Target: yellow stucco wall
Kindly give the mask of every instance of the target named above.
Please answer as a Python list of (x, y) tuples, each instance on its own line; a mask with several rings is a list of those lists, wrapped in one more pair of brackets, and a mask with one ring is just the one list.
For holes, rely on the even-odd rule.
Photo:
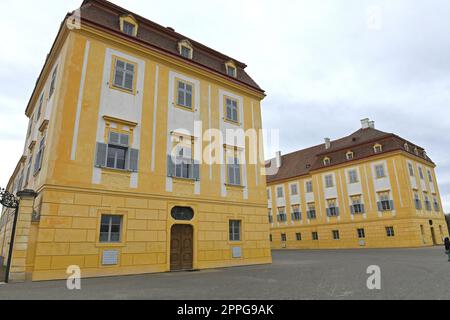
[[(271, 247), (275, 249), (282, 248), (292, 249), (303, 248), (372, 248), (395, 247), (416, 247), (434, 245), (431, 236), (431, 226), (434, 230), (436, 244), (443, 244), (442, 240), (448, 233), (433, 165), (403, 152), (395, 152), (379, 155), (375, 155), (369, 158), (315, 171), (310, 175), (268, 184), (271, 195), (269, 202), (273, 219), (271, 226)], [(394, 205), (394, 210), (379, 213), (377, 206), (377, 193), (375, 189), (375, 179), (372, 174), (374, 163), (385, 163), (390, 183), (389, 189)], [(359, 180), (365, 207), (365, 214), (350, 214), (350, 195), (348, 189), (346, 169), (359, 169)], [(326, 205), (325, 188), (322, 177), (330, 173), (334, 174), (340, 213), (339, 217), (326, 217)], [(302, 216), (302, 221), (293, 221), (291, 215), (291, 208), (289, 184), (299, 182), (300, 204)], [(433, 203), (431, 211), (426, 211), (422, 196), (422, 210), (416, 210), (413, 198), (415, 189), (420, 194), (427, 191), (432, 202), (433, 196), (439, 201), (439, 212), (435, 211)], [(317, 218), (308, 221), (306, 216), (307, 204), (305, 197), (305, 183), (308, 179), (313, 181), (314, 200)], [(276, 216), (278, 208), (276, 190), (277, 186), (284, 186), (285, 210), (287, 217), (287, 222), (278, 222)], [(408, 161), (414, 164), (414, 177), (419, 183), (415, 187), (411, 185), (408, 168)], [(425, 170), (424, 188), (423, 189), (418, 175), (417, 164), (423, 166)], [(358, 228), (363, 228), (365, 232), (364, 244), (360, 243), (357, 232)], [(393, 227), (396, 234), (392, 237), (387, 237), (386, 227)], [(429, 182), (426, 173), (427, 169), (431, 171), (434, 183)], [(339, 240), (333, 239), (333, 230), (339, 230)], [(318, 232), (319, 240), (312, 240), (312, 232)], [(286, 241), (281, 241), (281, 234), (286, 234)], [(296, 233), (301, 233), (301, 240), (297, 240)], [(433, 193), (431, 184), (435, 187)], [(421, 231), (423, 225), (423, 236)]]
[[(193, 266), (197, 269), (252, 264), (271, 263), (269, 228), (267, 221), (264, 176), (255, 177), (261, 165), (246, 164), (248, 199), (243, 196), (243, 188), (227, 187), (227, 196), (221, 196), (221, 165), (213, 163), (211, 174), (209, 164), (200, 165), (200, 194), (194, 194), (194, 182), (173, 178), (173, 192), (166, 191), (167, 169), (166, 165), (167, 113), (169, 90), (169, 71), (176, 71), (198, 80), (200, 84), (200, 102), (203, 107), (200, 116), (206, 130), (211, 117), (211, 128), (219, 128), (219, 89), (231, 92), (243, 98), (244, 129), (261, 128), (260, 100), (265, 96), (260, 92), (182, 61), (130, 43), (84, 26), (80, 31), (76, 29), (63, 33), (57, 41), (58, 52), (53, 52), (50, 59), (59, 59), (59, 73), (54, 105), (47, 127), (40, 135), (45, 135), (46, 143), (43, 166), (28, 185), (39, 193), (33, 208), (40, 214), (40, 222), (31, 224), (27, 258), (27, 271), (34, 280), (67, 278), (66, 270), (69, 265), (80, 265), (83, 277), (170, 271), (170, 230), (173, 224), (192, 224), (194, 231), (194, 247)], [(95, 150), (106, 49), (112, 49), (145, 62), (143, 95), (138, 187), (130, 188), (130, 173), (117, 170), (102, 169), (101, 184), (92, 184)], [(123, 214), (122, 242), (118, 244), (99, 243), (100, 214)], [(89, 40), (89, 47), (79, 125), (76, 158), (71, 159), (75, 120), (86, 49)], [(173, 206), (188, 206), (194, 209), (194, 218), (190, 221), (174, 221), (169, 213)], [(229, 241), (229, 219), (242, 220), (242, 241)], [(119, 251), (118, 265), (105, 267), (101, 262), (102, 251), (113, 248)], [(157, 92), (156, 135), (155, 146), (152, 145), (155, 92)], [(242, 258), (232, 258), (231, 249), (236, 246), (242, 248)], [(151, 171), (152, 147), (156, 150), (155, 157), (155, 171)], [(33, 106), (43, 86), (38, 83), (37, 92), (31, 101)], [(211, 115), (207, 107), (211, 91)], [(44, 71), (42, 78), (48, 80), (48, 71)], [(159, 79), (156, 83), (155, 75), (157, 67)], [(28, 117), (34, 112), (30, 108)], [(36, 155), (32, 149), (30, 157)]]

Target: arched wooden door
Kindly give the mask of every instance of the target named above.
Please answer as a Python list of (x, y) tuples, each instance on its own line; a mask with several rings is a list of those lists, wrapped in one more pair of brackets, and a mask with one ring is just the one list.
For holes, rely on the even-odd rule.
[(171, 239), (170, 266), (170, 271), (191, 270), (193, 267), (193, 229), (191, 225), (181, 224), (177, 224), (172, 226), (171, 231)]

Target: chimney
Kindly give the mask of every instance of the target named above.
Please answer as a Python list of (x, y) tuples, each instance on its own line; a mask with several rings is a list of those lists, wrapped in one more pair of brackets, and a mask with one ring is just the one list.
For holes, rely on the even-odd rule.
[(276, 167), (279, 168), (280, 168), (282, 164), (281, 155), (281, 151), (277, 151), (279, 152), (276, 152)]
[(326, 149), (330, 149), (331, 145), (331, 142), (330, 138), (326, 138), (324, 139), (325, 141), (325, 147)]
[(362, 119), (361, 122), (361, 128), (364, 129), (368, 129), (369, 127), (369, 122), (370, 124), (369, 118), (364, 118), (366, 119)]
[(369, 128), (375, 129), (375, 121), (369, 121)]

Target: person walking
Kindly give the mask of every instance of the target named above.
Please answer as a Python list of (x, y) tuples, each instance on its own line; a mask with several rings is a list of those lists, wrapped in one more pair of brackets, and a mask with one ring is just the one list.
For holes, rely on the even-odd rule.
[(450, 240), (447, 236), (444, 240), (445, 251), (448, 256), (448, 261), (450, 261)]

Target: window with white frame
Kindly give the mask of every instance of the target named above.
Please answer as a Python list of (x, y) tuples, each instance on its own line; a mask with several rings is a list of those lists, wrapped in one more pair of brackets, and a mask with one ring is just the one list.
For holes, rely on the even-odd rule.
[(334, 184), (333, 175), (326, 175), (325, 178), (325, 186), (326, 188), (330, 188), (334, 187)]
[(192, 55), (192, 49), (186, 46), (184, 46), (182, 45), (180, 49), (180, 53), (182, 56), (186, 58), (191, 59)]
[(238, 122), (238, 104), (237, 100), (229, 98), (226, 98), (226, 120), (234, 122)]
[(56, 84), (56, 80), (58, 68), (58, 65), (54, 70), (52, 74), (52, 77), (49, 92), (49, 99), (51, 98), (55, 90)]
[(301, 220), (301, 216), (300, 207), (299, 205), (292, 205), (291, 207), (292, 213), (291, 215), (292, 221), (297, 221)]
[(430, 170), (427, 170), (428, 179), (430, 183), (433, 183), (433, 179), (432, 174)]
[(354, 152), (350, 151), (346, 153), (346, 156), (347, 160), (353, 160), (354, 158)]
[(291, 184), (290, 187), (291, 195), (293, 196), (298, 195), (298, 188), (297, 184)]
[(419, 194), (416, 191), (414, 194), (414, 201), (416, 210), (422, 210), (422, 202), (421, 202)]
[(353, 169), (348, 171), (349, 179), (349, 183), (352, 184), (357, 183), (358, 181), (358, 174), (356, 169)]
[(269, 207), (268, 212), (268, 217), (269, 223), (273, 223), (273, 220), (272, 211)]
[(420, 179), (423, 180), (424, 178), (423, 170), (421, 166), (418, 167), (419, 175)]
[(113, 86), (130, 91), (134, 91), (135, 64), (131, 63), (119, 59), (116, 59), (115, 63), (115, 67), (113, 81)]
[(382, 212), (385, 211), (390, 211), (394, 210), (394, 207), (393, 200), (391, 200), (389, 191), (385, 191), (383, 192), (379, 192), (378, 195), (379, 200), (377, 203), (378, 211)]
[(339, 216), (339, 209), (337, 205), (337, 200), (335, 199), (328, 199), (326, 200), (327, 204), (327, 216), (330, 217), (334, 217)]
[(365, 213), (365, 210), (364, 205), (362, 202), (362, 196), (360, 195), (354, 195), (356, 196), (351, 196), (350, 201), (351, 199), (351, 203), (350, 208), (351, 214), (360, 214)]
[(110, 131), (108, 135), (108, 143), (97, 143), (96, 158), (95, 166), (102, 168), (107, 168), (137, 172), (138, 168), (139, 150), (130, 148), (130, 138), (129, 134)]
[(121, 215), (107, 215), (105, 214), (101, 216), (100, 237), (99, 241), (102, 243), (117, 243), (121, 242), (121, 234), (123, 218)]
[(280, 207), (278, 208), (277, 221), (280, 222), (284, 222), (288, 219), (287, 218), (285, 211), (285, 207)]
[(316, 212), (315, 203), (308, 203), (307, 206), (307, 218), (310, 219), (316, 219)]
[(276, 191), (277, 189), (277, 198), (283, 198), (284, 196), (283, 187), (281, 186), (277, 186)]
[(312, 181), (306, 181), (305, 183), (306, 193), (312, 193), (313, 191), (313, 186)]
[(331, 164), (331, 159), (329, 157), (325, 157), (323, 160), (324, 165), (327, 166)]
[(412, 177), (414, 177), (414, 169), (412, 163), (408, 163), (409, 176), (410, 175)]
[(133, 24), (126, 21), (123, 21), (123, 32), (128, 35), (133, 36), (135, 35), (135, 30), (136, 26)]
[(229, 223), (229, 240), (232, 241), (241, 241), (241, 220), (230, 220)]
[(186, 82), (182, 81), (178, 81), (177, 90), (177, 105), (187, 108), (192, 109), (193, 95), (193, 86), (190, 84)]
[(232, 77), (236, 77), (236, 68), (230, 65), (228, 65), (227, 68), (227, 74)]
[(428, 194), (424, 192), (424, 197), (425, 207), (427, 211), (432, 211), (432, 207)]
[(240, 186), (241, 184), (241, 168), (239, 160), (240, 159), (236, 156), (232, 157), (228, 157), (228, 184)]
[(434, 208), (435, 212), (440, 212), (440, 206), (438, 201), (436, 197), (433, 198)]
[(188, 179), (194, 179), (193, 173), (193, 169), (192, 150), (190, 146), (178, 145), (176, 150), (175, 169), (175, 177), (183, 178)]
[(385, 169), (383, 164), (377, 164), (379, 165), (375, 165), (375, 171), (377, 180), (378, 179), (384, 178), (385, 176)]
[(42, 137), (40, 142), (38, 151), (35, 158), (34, 167), (34, 175), (35, 175), (41, 170), (44, 153), (45, 145), (45, 137)]
[(375, 144), (373, 148), (375, 153), (379, 153), (382, 152), (382, 145), (378, 144)]

